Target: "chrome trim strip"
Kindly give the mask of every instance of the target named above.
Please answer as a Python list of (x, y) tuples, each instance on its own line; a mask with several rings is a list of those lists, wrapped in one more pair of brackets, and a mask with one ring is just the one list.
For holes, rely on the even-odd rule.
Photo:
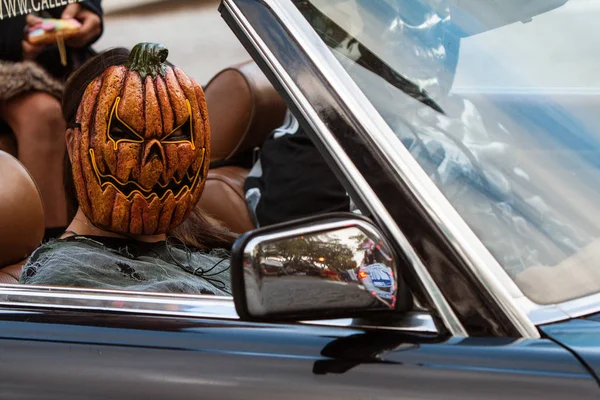
[(411, 192), (425, 208), (427, 212), (464, 260), (471, 272), (481, 283), (521, 335), (525, 338), (539, 338), (540, 335), (536, 327), (514, 300), (524, 295), (461, 217), (400, 141), (375, 108), (337, 60), (333, 54), (290, 0), (261, 0), (268, 5), (292, 35), (297, 38), (299, 44), (317, 66), (357, 120), (371, 135), (377, 148), (407, 185)]
[(197, 296), (174, 294), (150, 293), (143, 293), (127, 291), (114, 291), (95, 289), (80, 289), (22, 285), (3, 285), (0, 289), (0, 305), (12, 307), (49, 307), (55, 309), (80, 310), (111, 311), (130, 313), (194, 317), (229, 319), (234, 320), (238, 318), (231, 298), (227, 297), (201, 295)]
[[(77, 311), (92, 311), (130, 313), (146, 315), (176, 316), (190, 318), (201, 318), (235, 320), (239, 320), (231, 297), (201, 295), (195, 296), (175, 294), (155, 293), (145, 293), (126, 291), (114, 291), (95, 289), (81, 289), (5, 284), (0, 289), (0, 315), (16, 313), (11, 308), (22, 307), (34, 314), (38, 308), (46, 308)], [(424, 312), (409, 313), (392, 326), (374, 326), (366, 324), (355, 323), (350, 319), (324, 320), (318, 321), (299, 321), (304, 325), (374, 329), (383, 329), (414, 332), (437, 333), (432, 316)]]
[(374, 329), (397, 330), (411, 332), (438, 333), (433, 319), (431, 315), (425, 312), (410, 312), (400, 316), (401, 318), (396, 321), (395, 320), (393, 325), (373, 325), (358, 323), (351, 319), (326, 320), (322, 321), (306, 321), (302, 324), (313, 325), (319, 325), (345, 327), (355, 328), (358, 327), (365, 329)]
[[(455, 336), (468, 336), (467, 332), (441, 292), (426, 268), (404, 235), (366, 181), (346, 154), (331, 132), (319, 117), (316, 111), (303, 94), (290, 76), (254, 29), (233, 0), (222, 0), (225, 6), (254, 47), (259, 53), (291, 97), (298, 108), (310, 124), (338, 165), (341, 170), (360, 196), (363, 203), (367, 205), (379, 224), (385, 225), (393, 237), (403, 250), (408, 261), (411, 265), (425, 288), (431, 302), (437, 310), (443, 323), (449, 332)], [(273, 1), (265, 1), (272, 6)], [(293, 28), (284, 23), (289, 30)]]
[(525, 312), (532, 322), (538, 325), (561, 320), (570, 319), (569, 315), (562, 311), (555, 305), (540, 306), (540, 305), (534, 303), (526, 297), (523, 297), (515, 300), (519, 307)]
[(600, 312), (600, 293), (590, 295), (556, 304), (543, 305), (537, 304), (526, 298), (519, 300), (520, 305), (527, 313), (534, 323), (538, 325), (551, 323), (568, 319), (576, 318)]
[(557, 304), (556, 306), (572, 318), (577, 318), (582, 316), (600, 312), (600, 293), (596, 293), (588, 296), (572, 300)]

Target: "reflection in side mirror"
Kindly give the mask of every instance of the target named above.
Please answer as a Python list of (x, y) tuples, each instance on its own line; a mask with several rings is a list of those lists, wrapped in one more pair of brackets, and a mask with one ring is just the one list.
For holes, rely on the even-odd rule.
[(364, 219), (353, 216), (346, 218), (320, 218), (311, 223), (297, 224), (288, 224), (256, 230), (241, 237), (234, 246), (232, 257), (232, 276), (236, 308), (240, 317), (247, 319), (318, 319), (334, 317), (352, 317), (363, 315), (365, 311), (394, 310), (398, 296), (397, 263), (390, 248), (374, 226)]

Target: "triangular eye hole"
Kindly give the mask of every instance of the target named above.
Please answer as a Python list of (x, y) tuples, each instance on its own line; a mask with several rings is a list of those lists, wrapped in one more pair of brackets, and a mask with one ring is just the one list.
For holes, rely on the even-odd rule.
[(191, 142), (191, 124), (189, 116), (188, 119), (182, 125), (177, 128), (165, 138), (162, 140), (165, 142), (179, 142), (184, 141)]
[(107, 130), (107, 137), (113, 142), (114, 148), (116, 151), (118, 143), (122, 141), (139, 143), (143, 143), (143, 138), (119, 118), (117, 111), (120, 101), (120, 97), (117, 97), (112, 109)]
[(186, 104), (188, 109), (188, 116), (185, 122), (178, 126), (168, 135), (162, 139), (162, 142), (169, 143), (191, 143), (193, 149), (194, 147), (193, 130), (192, 119), (192, 115), (191, 106), (189, 100), (186, 100)]
[(111, 122), (109, 133), (109, 136), (115, 141), (127, 140), (134, 141), (138, 142), (141, 138), (136, 134), (128, 127), (114, 116)]

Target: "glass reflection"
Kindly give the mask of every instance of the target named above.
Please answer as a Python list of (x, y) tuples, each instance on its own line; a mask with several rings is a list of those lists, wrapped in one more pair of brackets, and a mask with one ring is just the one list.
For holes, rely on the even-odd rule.
[(398, 157), (413, 157), (512, 279), (529, 298), (538, 304), (553, 304), (600, 292), (599, 272), (594, 262), (600, 252), (600, 113), (600, 77), (597, 73), (597, 56), (592, 50), (600, 43), (597, 20), (600, 15), (599, 0), (416, 0), (412, 1), (396, 0), (294, 0), (295, 4), (398, 138)]
[(357, 227), (350, 227), (332, 231), (264, 241), (254, 245), (250, 243), (246, 253), (245, 266), (245, 284), (248, 307), (252, 314), (259, 315), (299, 311), (334, 311), (338, 309), (367, 308), (378, 308), (387, 309), (395, 307), (397, 293), (397, 285), (394, 261), (390, 251), (381, 239), (367, 234)]

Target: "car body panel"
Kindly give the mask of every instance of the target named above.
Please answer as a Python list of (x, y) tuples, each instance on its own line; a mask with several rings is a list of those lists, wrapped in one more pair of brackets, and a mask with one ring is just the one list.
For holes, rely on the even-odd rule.
[(383, 330), (364, 330), (315, 326), (246, 323), (234, 321), (130, 315), (118, 313), (14, 310), (0, 314), (0, 374), (3, 378), (0, 398), (98, 399), (103, 398), (191, 398), (262, 399), (266, 398), (303, 399), (364, 399), (368, 398), (387, 399), (472, 399), (489, 398), (526, 399), (535, 393), (547, 399), (576, 398), (598, 398), (597, 383), (568, 351), (549, 340), (475, 339), (439, 339), (432, 335), (412, 334)]
[(540, 327), (541, 330), (549, 337), (564, 346), (577, 355), (595, 375), (600, 382), (600, 313), (583, 319), (575, 319), (568, 321)]

